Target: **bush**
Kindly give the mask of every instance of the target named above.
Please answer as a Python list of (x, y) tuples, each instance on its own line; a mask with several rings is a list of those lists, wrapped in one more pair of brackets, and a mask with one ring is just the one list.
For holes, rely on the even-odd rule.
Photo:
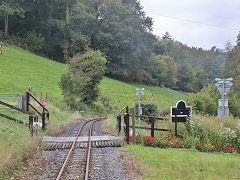
[(208, 86), (203, 88), (200, 92), (193, 94), (193, 93), (188, 96), (187, 103), (188, 104), (191, 106), (192, 106), (193, 111), (205, 115), (217, 115), (218, 101), (219, 97), (220, 97), (219, 93), (217, 89), (213, 84), (209, 84)]
[(86, 109), (87, 106), (91, 106), (98, 99), (99, 93), (98, 85), (102, 79), (105, 71), (105, 67), (106, 59), (101, 55), (100, 51), (94, 51), (89, 49), (83, 54), (78, 54), (72, 58), (69, 62), (70, 64), (68, 70), (62, 76), (60, 82), (60, 86), (62, 89), (65, 101), (71, 109), (81, 110)]
[[(141, 103), (140, 105), (142, 108), (142, 114), (146, 116), (152, 116), (157, 117), (159, 114), (159, 112), (156, 104), (154, 103)], [(143, 119), (146, 123), (151, 124), (151, 119), (143, 118), (145, 119)], [(136, 111), (138, 114), (138, 103), (136, 103), (135, 106)]]

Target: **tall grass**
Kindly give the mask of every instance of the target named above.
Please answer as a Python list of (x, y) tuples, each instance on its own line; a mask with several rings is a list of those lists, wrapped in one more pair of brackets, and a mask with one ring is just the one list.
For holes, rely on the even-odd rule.
[(185, 137), (189, 137), (202, 144), (211, 144), (217, 146), (223, 147), (223, 148), (227, 147), (231, 147), (238, 148), (240, 145), (240, 121), (239, 119), (230, 117), (230, 118), (219, 117), (211, 116), (206, 116), (194, 115), (185, 125), (181, 124), (183, 125), (179, 128), (179, 133), (183, 135)]
[(0, 177), (7, 174), (9, 169), (15, 169), (19, 162), (23, 160), (26, 156), (26, 154), (32, 151), (34, 146), (34, 140), (32, 139), (28, 129), (26, 126), (23, 126), (11, 121), (0, 118)]

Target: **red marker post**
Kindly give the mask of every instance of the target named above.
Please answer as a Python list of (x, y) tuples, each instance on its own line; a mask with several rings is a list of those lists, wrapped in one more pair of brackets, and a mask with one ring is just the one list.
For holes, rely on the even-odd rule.
[(2, 49), (1, 51), (2, 45), (1, 43), (0, 46), (0, 56), (2, 53)]

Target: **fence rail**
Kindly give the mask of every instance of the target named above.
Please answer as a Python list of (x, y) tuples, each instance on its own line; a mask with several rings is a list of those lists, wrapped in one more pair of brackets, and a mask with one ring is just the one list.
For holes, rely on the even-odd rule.
[[(49, 120), (49, 112), (42, 104), (38, 99), (37, 101), (37, 98), (32, 95), (30, 91), (29, 91), (25, 93), (26, 103), (26, 107), (25, 107), (27, 112), (29, 112), (29, 107), (30, 107), (38, 114), (42, 117), (42, 129), (44, 130), (46, 129), (46, 125)], [(30, 103), (31, 101), (29, 100), (33, 99), (42, 109), (42, 113), (38, 112), (40, 111), (36, 109), (38, 108), (36, 108)]]
[[(130, 108), (130, 112), (129, 114), (128, 106), (125, 106), (117, 115), (117, 121), (116, 126), (118, 134), (122, 133), (121, 132), (121, 122), (122, 118), (120, 114), (125, 110), (127, 111), (124, 114), (124, 120), (123, 124), (124, 132), (124, 137), (126, 142), (129, 143), (129, 129), (132, 128), (132, 135), (133, 143), (135, 143), (135, 128), (136, 130), (135, 122), (135, 118), (138, 117), (143, 118), (147, 118), (152, 119), (151, 122), (151, 127), (136, 127), (140, 129), (151, 130), (151, 136), (154, 137), (154, 131), (172, 131), (167, 129), (156, 128), (154, 127), (155, 125), (155, 120), (159, 120), (168, 121), (168, 119), (166, 118), (161, 117), (157, 117), (141, 115), (136, 115), (135, 112), (134, 108)], [(129, 121), (130, 119), (130, 115), (132, 118), (132, 124), (131, 127)]]
[[(16, 107), (21, 108), (21, 95), (14, 93), (0, 93), (0, 101), (10, 104)], [(3, 106), (0, 106), (0, 111), (3, 112), (18, 112), (12, 108), (7, 107)]]
[[(3, 101), (1, 100), (10, 100), (14, 98), (5, 97), (1, 99), (0, 100), (0, 105), (4, 107), (6, 109), (15, 110), (16, 112), (20, 112), (29, 115), (29, 123), (26, 123), (22, 121), (16, 119), (4, 114), (0, 113), (0, 116), (7, 119), (11, 120), (20, 124), (28, 126), (30, 129), (31, 133), (33, 133), (33, 122), (38, 122), (38, 117), (41, 116), (42, 118), (42, 129), (44, 129), (45, 131), (47, 121), (49, 120), (49, 111), (44, 107), (40, 101), (39, 101), (28, 91), (22, 95), (5, 93), (1, 93), (0, 95), (7, 95), (5, 96), (12, 95), (18, 95), (20, 98), (21, 96), (21, 102), (20, 104), (18, 100), (18, 106), (11, 104), (8, 103), (10, 102)], [(38, 108), (33, 106), (31, 103), (31, 99), (39, 105), (42, 109), (42, 114), (38, 109)], [(29, 110), (30, 108), (31, 107), (36, 114)]]

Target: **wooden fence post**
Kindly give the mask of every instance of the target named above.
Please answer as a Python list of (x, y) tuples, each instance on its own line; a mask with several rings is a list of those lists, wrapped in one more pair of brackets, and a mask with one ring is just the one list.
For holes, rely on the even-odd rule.
[(29, 86), (28, 90), (31, 94), (32, 92), (32, 88), (33, 87)]
[(29, 112), (29, 109), (30, 97), (29, 93), (27, 91), (26, 96), (26, 111)]
[(118, 134), (119, 136), (121, 132), (121, 116), (119, 114), (117, 117), (117, 128), (116, 126)]
[(33, 116), (31, 114), (29, 117), (29, 128), (31, 135), (32, 137), (33, 135)]
[(49, 121), (49, 111), (47, 114), (47, 121)]
[(135, 113), (134, 108), (132, 108), (130, 109), (132, 116), (132, 134), (133, 144), (135, 144)]
[(128, 144), (129, 142), (129, 114), (128, 113), (124, 113), (124, 129), (125, 139)]
[(42, 114), (42, 129), (45, 130), (46, 122), (45, 120), (47, 119), (45, 119), (46, 115), (45, 110)]
[(154, 118), (151, 118), (151, 137), (154, 137)]

